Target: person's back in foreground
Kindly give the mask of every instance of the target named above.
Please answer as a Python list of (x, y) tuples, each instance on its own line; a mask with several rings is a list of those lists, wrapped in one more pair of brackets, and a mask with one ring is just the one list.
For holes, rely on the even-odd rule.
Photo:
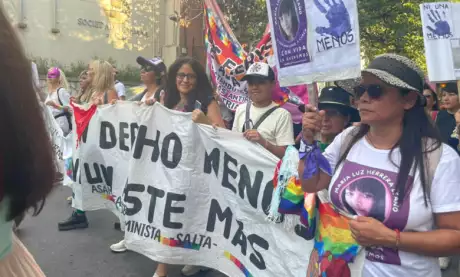
[(52, 188), (55, 177), (54, 156), (51, 146), (49, 135), (46, 130), (42, 114), (42, 108), (39, 103), (33, 86), (30, 62), (26, 58), (13, 29), (0, 8), (0, 61), (0, 77), (0, 94), (3, 98), (0, 102), (0, 128), (7, 131), (2, 133), (0, 140), (0, 154), (1, 158), (0, 177), (0, 276), (30, 277), (45, 276), (30, 254), (22, 244), (14, 235), (12, 231), (13, 219), (32, 207), (35, 216), (41, 211), (45, 199)]

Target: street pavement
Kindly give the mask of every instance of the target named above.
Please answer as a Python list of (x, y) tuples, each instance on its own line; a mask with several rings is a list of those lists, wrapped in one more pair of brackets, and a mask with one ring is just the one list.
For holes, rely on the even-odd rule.
[[(58, 187), (49, 197), (41, 214), (37, 217), (27, 217), (20, 227), (19, 236), (42, 268), (47, 277), (152, 277), (156, 266), (154, 262), (143, 256), (133, 252), (118, 254), (110, 252), (109, 245), (119, 241), (123, 234), (112, 227), (116, 219), (109, 211), (96, 211), (87, 213), (90, 226), (86, 229), (63, 232), (58, 232), (57, 223), (70, 215), (71, 207), (67, 203), (66, 198), (71, 195), (70, 189), (65, 187)], [(457, 277), (457, 260), (444, 274), (443, 277)], [(196, 277), (225, 277), (225, 275), (213, 271), (196, 275)], [(173, 266), (169, 277), (181, 277), (179, 266)]]

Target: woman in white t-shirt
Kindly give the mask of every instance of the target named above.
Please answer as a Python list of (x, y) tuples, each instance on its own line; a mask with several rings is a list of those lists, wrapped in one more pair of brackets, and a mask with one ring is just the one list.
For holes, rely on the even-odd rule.
[(56, 67), (48, 69), (47, 78), (48, 94), (45, 103), (50, 109), (58, 124), (66, 136), (71, 130), (71, 121), (70, 117), (71, 115), (69, 106), (70, 100), (70, 95), (68, 91), (68, 83), (66, 79), (65, 75), (62, 70)]
[(352, 215), (353, 219), (349, 222), (351, 231), (356, 241), (365, 248), (366, 259), (362, 276), (389, 277), (409, 276), (414, 277), (441, 277), (441, 272), (436, 257), (453, 255), (460, 253), (460, 177), (460, 158), (452, 148), (442, 143), (438, 133), (425, 114), (423, 92), (423, 72), (409, 59), (391, 53), (376, 57), (362, 73), (362, 82), (355, 90), (362, 123), (359, 127), (350, 127), (336, 138), (322, 155), (312, 137), (319, 129), (324, 112), (310, 106), (303, 118), (304, 135), (302, 143), (307, 146), (298, 169), (304, 191), (315, 192), (327, 189), (330, 200), (337, 209)]

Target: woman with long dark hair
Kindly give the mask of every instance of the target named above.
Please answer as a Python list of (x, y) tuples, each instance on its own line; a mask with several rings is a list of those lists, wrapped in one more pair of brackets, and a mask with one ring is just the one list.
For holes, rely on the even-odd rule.
[(361, 179), (364, 187), (376, 185), (371, 180), (376, 180), (385, 189), (371, 197), (385, 199), (385, 205), (379, 205), (379, 210), (373, 210), (374, 215), (358, 216), (348, 222), (354, 239), (367, 250), (362, 276), (395, 277), (403, 276), (424, 277), (436, 277), (441, 276), (439, 265), (436, 257), (460, 254), (460, 191), (457, 187), (460, 182), (460, 158), (452, 148), (443, 143), (437, 130), (425, 113), (423, 94), (423, 72), (410, 60), (399, 55), (385, 54), (375, 58), (363, 72), (361, 84), (355, 88), (361, 120), (360, 127), (351, 127), (335, 138), (335, 139), (322, 155), (313, 137), (319, 128), (324, 111), (318, 111), (310, 105), (303, 118), (304, 138), (305, 152), (299, 166), (299, 175), (305, 192), (320, 192), (329, 195), (331, 203), (339, 210), (347, 212), (344, 202), (353, 202), (349, 207), (356, 211), (361, 200), (353, 198), (344, 199), (343, 191), (354, 181)]
[[(184, 112), (192, 112), (192, 120), (196, 123), (212, 125), (218, 127), (225, 127), (217, 102), (214, 98), (213, 90), (210, 82), (202, 65), (195, 59), (187, 57), (177, 59), (169, 68), (166, 83), (166, 91), (163, 104), (168, 108)], [(186, 276), (190, 276), (205, 269), (201, 267), (189, 266), (185, 266), (182, 270), (182, 274)], [(166, 264), (159, 263), (156, 270), (154, 277), (166, 277), (168, 272), (168, 268)], [(146, 104), (152, 104), (157, 100), (153, 99)]]
[(197, 123), (212, 125), (224, 128), (226, 127), (222, 119), (218, 103), (214, 98), (213, 89), (203, 66), (197, 60), (187, 57), (177, 59), (170, 67), (168, 72), (165, 99), (164, 104), (167, 108), (187, 112), (193, 112), (192, 119)]
[(280, 5), (279, 12), (279, 19), (280, 31), (283, 36), (287, 41), (291, 41), (295, 38), (298, 31), (299, 20), (296, 9), (295, 2), (292, 0), (283, 0)]
[(0, 139), (0, 154), (1, 158), (0, 179), (0, 276), (35, 277), (45, 276), (31, 255), (18, 239), (12, 232), (13, 219), (31, 208), (36, 216), (42, 210), (45, 199), (52, 189), (55, 178), (55, 157), (51, 146), (50, 137), (46, 129), (43, 114), (45, 107), (39, 104), (33, 83), (30, 63), (26, 58), (16, 33), (1, 9), (0, 10), (0, 61), (0, 88), (1, 92), (0, 111), (0, 129), (4, 131)]

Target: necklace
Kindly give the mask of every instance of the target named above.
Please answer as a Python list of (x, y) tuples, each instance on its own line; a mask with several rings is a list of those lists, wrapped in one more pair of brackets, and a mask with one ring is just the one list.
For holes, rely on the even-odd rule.
[(366, 134), (366, 137), (368, 141), (373, 147), (377, 149), (377, 148), (373, 142), (369, 134), (370, 133)]

